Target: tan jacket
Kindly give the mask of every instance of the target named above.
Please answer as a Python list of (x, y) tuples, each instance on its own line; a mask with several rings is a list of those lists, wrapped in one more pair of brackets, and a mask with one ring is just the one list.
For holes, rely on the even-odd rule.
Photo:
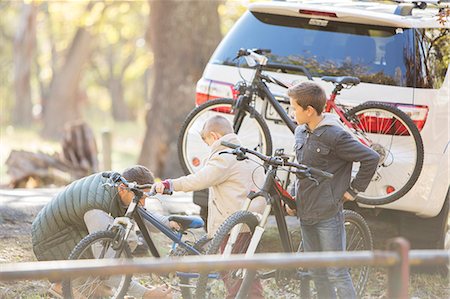
[[(236, 134), (227, 134), (211, 145), (211, 152), (203, 167), (197, 173), (171, 180), (172, 182), (174, 191), (182, 191), (187, 192), (201, 190), (209, 187), (208, 212), (208, 224), (207, 231), (209, 236), (212, 237), (220, 225), (233, 213), (241, 209), (244, 201), (250, 191), (260, 191), (257, 187), (261, 188), (264, 181), (264, 169), (254, 162), (248, 160), (240, 161), (236, 160), (236, 156), (229, 154), (218, 155), (222, 151), (230, 149), (221, 145), (220, 142), (225, 141), (236, 144), (241, 144)], [(265, 200), (262, 198), (253, 199), (250, 210), (254, 212), (262, 213), (265, 206)]]

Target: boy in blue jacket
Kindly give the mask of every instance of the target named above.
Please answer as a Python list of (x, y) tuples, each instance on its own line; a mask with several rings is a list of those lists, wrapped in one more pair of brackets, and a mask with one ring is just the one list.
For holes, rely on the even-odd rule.
[[(299, 163), (305, 164), (335, 174), (332, 179), (319, 178), (319, 185), (309, 179), (299, 179), (296, 196), (297, 206), (297, 215), (300, 219), (303, 243), (305, 252), (318, 251), (345, 251), (346, 243), (343, 213), (343, 201), (354, 200), (358, 192), (365, 191), (375, 172), (379, 161), (379, 155), (374, 151), (354, 138), (344, 129), (337, 116), (326, 113), (322, 114), (326, 101), (326, 94), (320, 86), (311, 82), (302, 82), (288, 89), (291, 108), (299, 125), (295, 131), (295, 147), (296, 157)], [(339, 298), (351, 299), (357, 297), (347, 268), (330, 268), (313, 270), (313, 278), (319, 298), (336, 298), (336, 290)], [(352, 181), (352, 167), (354, 162), (360, 162), (360, 168)]]

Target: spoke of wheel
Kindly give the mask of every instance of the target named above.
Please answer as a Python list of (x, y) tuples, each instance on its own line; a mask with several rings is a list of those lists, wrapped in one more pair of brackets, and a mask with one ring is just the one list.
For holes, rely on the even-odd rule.
[[(93, 294), (100, 284), (101, 283), (96, 281), (98, 281), (98, 278), (96, 277), (92, 279), (90, 276), (85, 283), (81, 286), (85, 286), (81, 288), (80, 288), (78, 292), (81, 294), (85, 294), (85, 290), (89, 292), (86, 294), (88, 297)], [(94, 288), (94, 284), (98, 285)]]
[(348, 245), (351, 246), (351, 244), (353, 244), (354, 237), (356, 229), (357, 228), (353, 228), (352, 226), (351, 231), (351, 233), (350, 238), (346, 238), (349, 239), (350, 239), (350, 241)]

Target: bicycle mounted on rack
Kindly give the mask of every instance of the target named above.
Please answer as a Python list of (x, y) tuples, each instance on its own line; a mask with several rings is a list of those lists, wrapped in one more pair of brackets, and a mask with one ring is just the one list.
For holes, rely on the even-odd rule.
[[(332, 77), (328, 76), (321, 79), (334, 85), (334, 89), (326, 103), (325, 112), (335, 112), (349, 132), (362, 143), (376, 151), (381, 156), (376, 173), (368, 189), (358, 195), (358, 201), (363, 204), (374, 205), (386, 204), (399, 199), (413, 187), (419, 176), (423, 165), (424, 152), (422, 139), (419, 130), (410, 117), (398, 108), (387, 103), (375, 102), (366, 102), (351, 108), (336, 103), (336, 98), (342, 90), (351, 88), (359, 84), (360, 80), (355, 77), (346, 76), (342, 77)], [(285, 88), (290, 88), (289, 84), (282, 82), (264, 71), (268, 69), (303, 72), (309, 80), (313, 80), (306, 67), (269, 63), (267, 56), (271, 50), (257, 49), (240, 49), (235, 59), (244, 58), (250, 68), (254, 69), (254, 74), (250, 82), (242, 81), (235, 84), (235, 99), (215, 99), (207, 101), (193, 110), (186, 119), (182, 127), (178, 142), (178, 150), (181, 163), (186, 173), (192, 173), (199, 169), (201, 157), (197, 154), (202, 146), (198, 139), (196, 130), (202, 126), (202, 122), (206, 115), (219, 113), (232, 121), (235, 133), (242, 137), (243, 145), (268, 155), (272, 154), (273, 145), (271, 133), (267, 124), (267, 120), (257, 111), (257, 99), (262, 99), (264, 105), (271, 105), (282, 121), (293, 134), (297, 125), (291, 118), (270, 90), (267, 84), (273, 84)]]

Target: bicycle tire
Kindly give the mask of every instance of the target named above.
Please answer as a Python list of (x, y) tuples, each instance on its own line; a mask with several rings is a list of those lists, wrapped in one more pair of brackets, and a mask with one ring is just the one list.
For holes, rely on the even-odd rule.
[[(393, 202), (405, 195), (414, 185), (418, 179), (422, 169), (424, 157), (424, 153), (423, 142), (419, 130), (409, 116), (399, 109), (395, 107), (384, 103), (372, 102), (367, 102), (350, 109), (347, 114), (350, 122), (364, 131), (369, 131), (374, 130), (377, 132), (365, 132), (366, 136), (370, 139), (370, 146), (381, 155), (381, 162), (379, 165), (377, 171), (365, 192), (359, 193), (357, 197), (358, 202), (369, 205), (381, 205)], [(371, 118), (374, 114), (376, 118), (382, 117), (383, 121), (376, 123), (377, 127), (372, 127)], [(407, 178), (403, 183), (399, 178)], [(395, 133), (391, 131), (395, 129)], [(400, 155), (401, 159), (397, 159)]]
[[(204, 254), (206, 253), (206, 247), (212, 239), (205, 235), (194, 243), (193, 247), (201, 253)], [(193, 255), (188, 250), (180, 246), (179, 246), (175, 249), (176, 250), (169, 255), (171, 256), (180, 256)], [(181, 294), (183, 299), (191, 299), (193, 298), (190, 287), (184, 287), (180, 286), (180, 288)], [(180, 285), (191, 285), (191, 283), (190, 278), (185, 277), (181, 276), (179, 279)]]
[[(373, 250), (373, 241), (370, 229), (364, 218), (356, 212), (351, 210), (344, 210), (344, 221), (346, 232), (346, 251), (360, 251), (362, 250), (369, 251)], [(363, 267), (351, 268), (350, 272), (356, 293), (359, 299), (363, 297), (370, 273), (371, 267), (369, 266), (361, 266)], [(359, 233), (362, 240), (357, 240), (357, 236)], [(356, 233), (352, 228), (356, 229)]]
[[(112, 231), (99, 231), (88, 235), (81, 240), (72, 251), (68, 258), (70, 260), (74, 260), (86, 258), (94, 259), (94, 255), (90, 249), (95, 242), (103, 240), (107, 242), (99, 245), (103, 247), (106, 244), (111, 244), (114, 240), (116, 236), (116, 233)], [(120, 275), (120, 281), (119, 285), (112, 295), (109, 294), (105, 297), (112, 296), (109, 298), (123, 298), (127, 293), (131, 280), (131, 275)], [(62, 287), (64, 298), (74, 298), (73, 286), (73, 280), (66, 280), (62, 282)], [(86, 298), (95, 298), (99, 296), (94, 290), (90, 289), (88, 291), (93, 291), (95, 292), (86, 294), (79, 290), (75, 291)], [(125, 243), (121, 253), (125, 254), (125, 258), (132, 258), (131, 251), (127, 243)], [(98, 277), (93, 278), (98, 280)], [(103, 276), (101, 279), (104, 280)], [(85, 251), (89, 250), (89, 252)]]
[[(231, 231), (236, 225), (241, 224), (245, 225), (250, 230), (250, 234), (253, 234), (255, 229), (259, 222), (256, 216), (252, 213), (248, 211), (238, 211), (233, 214), (224, 221), (221, 225), (215, 234), (206, 253), (208, 255), (217, 254)], [(222, 293), (216, 294), (207, 294), (208, 288), (208, 273), (201, 273), (198, 280), (195, 294), (195, 298), (199, 299), (210, 298), (223, 298), (226, 296)], [(241, 246), (241, 249), (245, 248), (243, 254), (246, 250), (247, 246)], [(224, 275), (224, 276), (230, 274), (236, 271), (229, 271), (231, 272)], [(232, 251), (232, 254), (236, 254), (236, 252)]]
[[(200, 162), (210, 153), (208, 148), (201, 139), (200, 132), (203, 127), (204, 121), (210, 116), (219, 114), (228, 118), (232, 123), (234, 118), (232, 114), (228, 112), (232, 110), (235, 100), (228, 98), (221, 98), (208, 101), (195, 108), (188, 114), (181, 128), (177, 144), (179, 161), (185, 174), (195, 173), (200, 167)], [(236, 132), (240, 138), (243, 146), (255, 149), (267, 155), (271, 155), (273, 147), (270, 131), (264, 119), (261, 114), (251, 107), (244, 108), (245, 116), (244, 123), (240, 132)], [(213, 111), (218, 109), (218, 107), (224, 107), (223, 112)], [(260, 131), (260, 136), (255, 136), (255, 130)], [(194, 167), (194, 159), (198, 164)], [(189, 151), (194, 148), (192, 155)], [(247, 135), (244, 136), (244, 131)]]

